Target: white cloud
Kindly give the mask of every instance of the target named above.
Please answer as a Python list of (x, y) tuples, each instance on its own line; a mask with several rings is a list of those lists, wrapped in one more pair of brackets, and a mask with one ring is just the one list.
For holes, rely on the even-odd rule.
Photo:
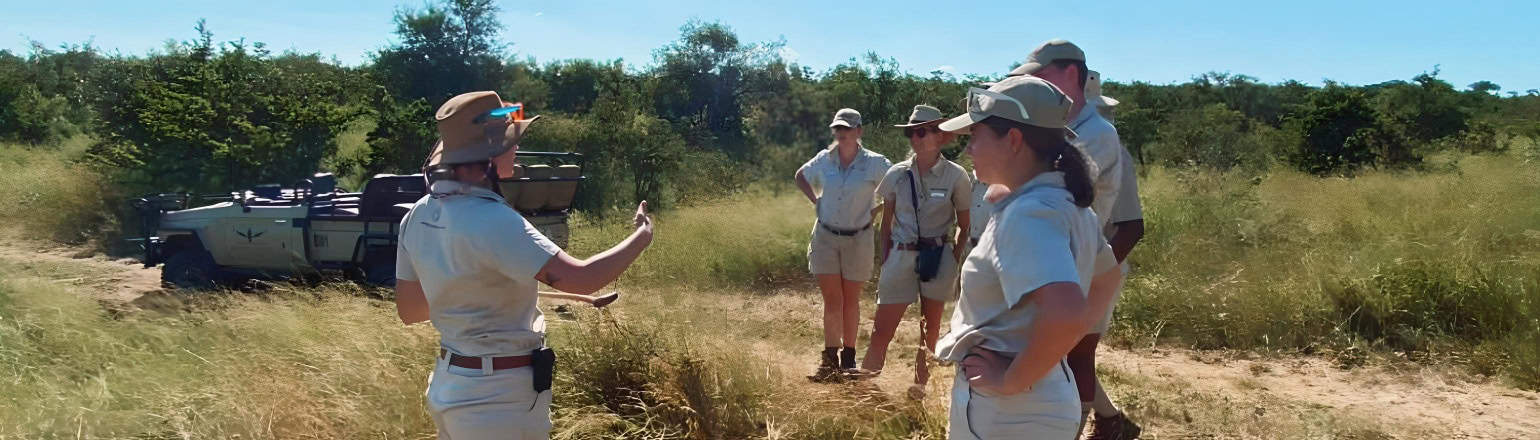
[(534, 13), (534, 17), (539, 17), (543, 15), (543, 11), (539, 12)]

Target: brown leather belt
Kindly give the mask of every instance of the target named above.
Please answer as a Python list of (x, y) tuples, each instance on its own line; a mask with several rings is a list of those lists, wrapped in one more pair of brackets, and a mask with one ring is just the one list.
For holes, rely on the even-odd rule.
[(855, 229), (842, 229), (831, 227), (824, 223), (820, 222), (817, 224), (822, 228), (829, 232), (839, 236), (853, 236), (872, 227), (872, 223), (868, 223), (863, 227)]
[[(943, 238), (937, 237), (935, 238), (922, 238), (920, 242), (932, 247), (944, 246), (947, 241)], [(920, 250), (919, 243), (899, 243), (895, 245), (895, 249), (902, 251), (916, 251)]]
[[(492, 371), (520, 368), (531, 365), (532, 357), (528, 355), (521, 356), (513, 356), (491, 357)], [(482, 357), (471, 357), (450, 353), (446, 350), (441, 348), (439, 356), (441, 359), (448, 355), (450, 365), (458, 367), (478, 370), (483, 368)]]

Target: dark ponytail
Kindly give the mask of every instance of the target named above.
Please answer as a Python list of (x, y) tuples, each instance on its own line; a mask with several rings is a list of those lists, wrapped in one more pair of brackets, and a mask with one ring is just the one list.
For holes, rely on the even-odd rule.
[(1039, 127), (998, 117), (990, 117), (981, 122), (992, 129), (997, 136), (1005, 137), (1012, 128), (1020, 131), (1026, 144), (1030, 147), (1040, 160), (1049, 161), (1052, 171), (1064, 172), (1066, 189), (1072, 195), (1074, 204), (1080, 207), (1090, 207), (1095, 197), (1095, 191), (1088, 160), (1080, 150), (1067, 141), (1067, 130), (1057, 128)]

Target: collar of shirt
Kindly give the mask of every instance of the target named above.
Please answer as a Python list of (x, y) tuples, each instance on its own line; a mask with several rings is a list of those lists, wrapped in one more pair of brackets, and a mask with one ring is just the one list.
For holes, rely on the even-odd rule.
[(1092, 118), (1099, 116), (1095, 105), (1085, 105), (1081, 111), (1071, 123), (1070, 128), (1078, 133), (1078, 130), (1088, 121)]
[[(924, 176), (939, 177), (943, 171), (942, 164), (946, 159), (943, 157), (938, 156), (936, 162), (928, 169), (923, 171)], [(913, 170), (916, 169), (917, 163), (917, 158), (912, 158), (907, 161), (909, 170)]]
[(837, 146), (828, 150), (827, 158), (835, 169), (842, 172), (854, 169), (862, 162), (872, 154), (869, 150), (865, 149), (864, 145), (858, 144), (858, 149), (856, 154), (852, 160), (849, 168), (845, 168), (841, 167), (838, 147)]
[(1040, 174), (1029, 181), (995, 204), (994, 209), (996, 213), (1002, 211), (1010, 204), (1014, 201), (1040, 188), (1065, 188), (1064, 172), (1054, 171), (1048, 171)]
[(430, 188), (431, 194), (435, 197), (443, 197), (457, 195), (468, 195), (496, 200), (504, 203), (504, 199), (490, 189), (478, 186), (465, 184), (461, 182), (453, 180), (440, 180), (433, 183)]

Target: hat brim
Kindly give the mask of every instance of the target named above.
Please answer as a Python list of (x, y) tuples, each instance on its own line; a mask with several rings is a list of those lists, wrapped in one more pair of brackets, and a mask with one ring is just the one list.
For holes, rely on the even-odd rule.
[(1090, 102), (1100, 107), (1108, 107), (1120, 105), (1120, 101), (1110, 97), (1104, 96), (1099, 96), (1087, 100)]
[(527, 134), (529, 127), (541, 117), (537, 115), (532, 118), (515, 122), (509, 125), (505, 132), (505, 137), (502, 143), (495, 145), (489, 144), (457, 150), (446, 155), (443, 151), (443, 144), (442, 140), (437, 141), (429, 155), (426, 166), (451, 165), (484, 161), (505, 153), (515, 145)]
[(1035, 62), (1029, 62), (1021, 65), (1011, 71), (1008, 76), (1019, 76), (1031, 74), (1043, 68), (1043, 65)]
[[(939, 126), (940, 130), (956, 134), (968, 134), (972, 126), (990, 117), (988, 113), (977, 113), (969, 112), (958, 116), (944, 122)], [(1058, 127), (1063, 129), (1068, 136), (1072, 137), (1078, 137), (1078, 134), (1068, 127)], [(1028, 125), (1037, 125), (1028, 123)]]
[(857, 128), (861, 125), (857, 124), (853, 124), (848, 121), (844, 120), (836, 120), (831, 122), (829, 126), (831, 128), (838, 127), (842, 127)]
[(969, 112), (950, 119), (940, 124), (938, 128), (943, 131), (958, 134), (966, 134), (971, 126), (989, 117), (989, 115), (984, 113), (977, 113)]
[(948, 119), (943, 117), (937, 119), (915, 123), (901, 124), (895, 124), (894, 127), (899, 128), (905, 128), (935, 124), (938, 124), (946, 121)]

